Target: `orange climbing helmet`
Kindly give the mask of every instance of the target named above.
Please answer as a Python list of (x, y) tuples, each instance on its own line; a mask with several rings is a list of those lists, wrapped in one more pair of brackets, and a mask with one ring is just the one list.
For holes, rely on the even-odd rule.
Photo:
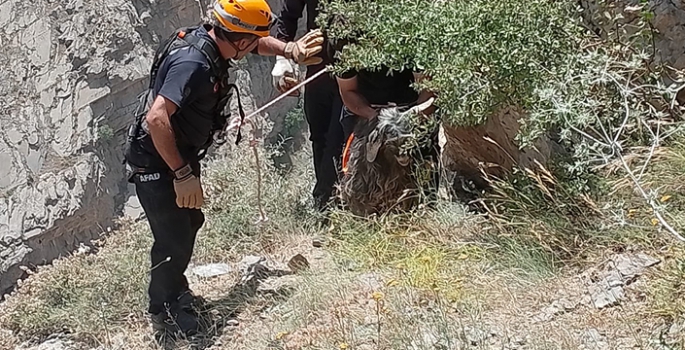
[(250, 33), (262, 37), (268, 36), (271, 27), (275, 21), (270, 8), (266, 0), (215, 0), (212, 12), (215, 17), (224, 29), (230, 32)]

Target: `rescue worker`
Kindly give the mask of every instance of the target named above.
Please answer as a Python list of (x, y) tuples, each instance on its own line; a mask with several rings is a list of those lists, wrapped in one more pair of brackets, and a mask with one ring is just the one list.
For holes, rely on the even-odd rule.
[[(335, 78), (329, 74), (323, 74), (315, 79), (304, 88), (304, 114), (309, 127), (313, 154), (313, 162), (316, 181), (312, 193), (317, 210), (323, 211), (327, 208), (333, 193), (335, 184), (338, 178), (338, 167), (344, 141), (340, 118), (342, 103)], [(305, 7), (307, 12), (307, 32), (317, 28), (315, 20), (318, 15), (319, 0), (285, 0), (276, 23), (276, 38), (286, 42), (294, 40), (298, 25), (298, 20), (303, 14)], [(272, 73), (274, 86), (282, 93), (288, 90), (299, 82), (297, 78), (296, 69), (288, 59), (278, 55)], [(311, 77), (333, 61), (323, 50), (318, 56), (322, 59), (321, 64), (307, 66), (305, 79)]]
[(323, 38), (320, 32), (311, 32), (298, 41), (285, 43), (268, 35), (275, 19), (266, 0), (215, 0), (211, 13), (211, 21), (197, 27), (181, 28), (160, 45), (156, 53), (151, 72), (149, 89), (136, 114), (136, 119), (129, 131), (129, 140), (125, 154), (129, 181), (135, 183), (136, 192), (147, 217), (154, 239), (151, 251), (151, 277), (149, 285), (149, 311), (154, 330), (192, 335), (198, 332), (197, 316), (193, 311), (194, 298), (184, 274), (191, 257), (197, 232), (204, 222), (204, 216), (201, 210), (204, 198), (200, 177), (200, 160), (213, 141), (213, 133), (221, 134), (226, 124), (225, 108), (232, 88), (237, 91), (236, 87), (227, 83), (229, 60), (239, 60), (251, 52), (265, 56), (282, 55), (299, 64), (318, 64), (321, 60), (315, 57), (322, 49)]
[[(390, 72), (390, 68), (384, 65), (376, 69), (349, 70), (336, 76), (343, 105), (341, 119), (343, 129), (344, 139), (349, 141), (357, 124), (378, 117), (380, 110), (392, 106), (409, 108), (422, 103), (435, 96), (433, 92), (426, 90), (417, 91), (412, 85), (428, 78), (419, 70), (414, 70), (407, 68), (403, 70)], [(438, 127), (430, 132), (430, 143), (421, 148), (421, 155), (425, 158), (437, 162), (439, 157)], [(439, 171), (433, 171), (431, 175), (429, 186), (427, 190), (429, 203), (436, 199), (439, 182)], [(341, 52), (344, 46), (355, 40), (353, 39), (339, 39), (334, 43), (330, 43), (325, 50), (334, 52), (330, 57), (336, 57), (336, 52)], [(426, 116), (433, 116), (437, 106), (432, 105), (422, 113)]]

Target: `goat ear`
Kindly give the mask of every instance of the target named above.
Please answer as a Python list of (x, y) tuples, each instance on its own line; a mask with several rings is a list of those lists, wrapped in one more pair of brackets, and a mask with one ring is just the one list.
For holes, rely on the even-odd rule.
[(382, 142), (382, 138), (378, 131), (374, 129), (369, 135), (367, 139), (366, 146), (366, 158), (368, 162), (374, 162), (376, 158), (380, 148)]
[(433, 103), (435, 99), (433, 96), (426, 101), (419, 105), (412, 107), (408, 112), (408, 113), (417, 114), (424, 111), (430, 107)]

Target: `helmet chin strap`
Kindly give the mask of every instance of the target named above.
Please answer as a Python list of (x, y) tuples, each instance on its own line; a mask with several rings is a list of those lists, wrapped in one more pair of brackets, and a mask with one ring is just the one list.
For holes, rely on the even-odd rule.
[(232, 60), (236, 60), (238, 55), (239, 54), (241, 50), (238, 48), (239, 47), (232, 42), (227, 40), (225, 41), (235, 50), (235, 54), (234, 57), (230, 58)]

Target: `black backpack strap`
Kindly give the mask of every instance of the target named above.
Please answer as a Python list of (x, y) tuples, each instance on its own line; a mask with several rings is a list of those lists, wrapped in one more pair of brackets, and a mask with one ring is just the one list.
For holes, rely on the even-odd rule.
[(160, 44), (155, 52), (153, 61), (150, 70), (150, 77), (147, 90), (143, 92), (138, 96), (139, 102), (135, 114), (135, 118), (133, 127), (129, 129), (129, 140), (131, 141), (139, 135), (145, 113), (147, 108), (150, 103), (149, 99), (152, 94), (159, 69), (165, 59), (171, 51), (173, 49), (186, 46), (189, 43), (179, 40), (179, 34), (196, 29), (198, 27), (185, 27), (177, 30), (168, 37)]
[(238, 145), (242, 139), (241, 127), (244, 121), (246, 116), (241, 102), (240, 96), (237, 85), (233, 84), (229, 84), (229, 89), (234, 89), (236, 93), (238, 103), (238, 107), (240, 118), (240, 124), (238, 127), (236, 138), (235, 145)]
[[(236, 94), (238, 105), (238, 110), (240, 117), (240, 124), (238, 127), (236, 138), (235, 145), (237, 145), (241, 142), (242, 138), (241, 127), (246, 117), (241, 100), (239, 91), (237, 85), (233, 84), (228, 84), (225, 90), (226, 94), (219, 102), (219, 107), (222, 112), (226, 106), (231, 96), (230, 91), (234, 89)], [(214, 138), (214, 142), (220, 145), (226, 143), (225, 134), (226, 130), (225, 130), (228, 120), (220, 125), (220, 128)]]
[[(219, 53), (215, 44), (203, 38), (202, 38), (189, 33), (180, 37), (197, 49), (206, 57), (215, 76), (222, 81), (226, 77), (229, 66)], [(239, 90), (235, 84), (228, 84), (227, 86), (226, 95), (220, 99), (219, 104), (220, 112), (222, 112), (226, 105), (227, 105), (231, 95), (229, 94), (230, 90), (235, 90), (238, 102), (238, 108), (241, 121), (241, 126), (245, 118), (245, 114), (241, 100)], [(241, 128), (239, 125), (235, 143), (237, 146), (242, 139)], [(219, 145), (226, 141), (220, 138), (215, 140)]]
[(208, 61), (214, 75), (218, 78), (226, 76), (229, 67), (226, 61), (221, 57), (215, 44), (210, 41), (192, 34), (193, 33), (180, 32), (179, 37), (202, 53)]

